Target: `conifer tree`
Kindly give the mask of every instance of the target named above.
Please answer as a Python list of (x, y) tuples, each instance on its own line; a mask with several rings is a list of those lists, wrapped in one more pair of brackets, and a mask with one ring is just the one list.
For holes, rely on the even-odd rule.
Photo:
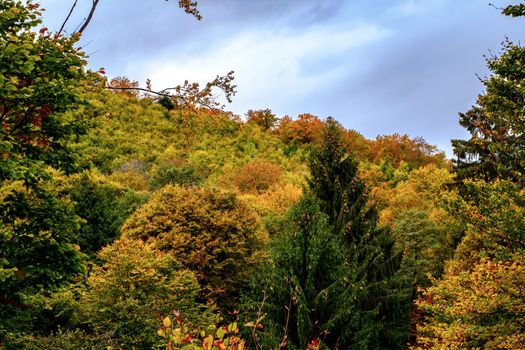
[[(282, 225), (282, 231), (270, 244), (271, 257), (270, 263), (259, 270), (252, 279), (252, 294), (246, 299), (253, 306), (252, 312), (259, 308), (261, 289), (267, 293), (263, 311), (267, 317), (263, 322), (266, 330), (260, 334), (259, 345), (263, 348), (273, 348), (277, 343), (288, 344), (291, 348), (306, 349), (309, 344), (321, 343), (334, 348), (332, 340), (340, 335), (332, 330), (333, 318), (338, 307), (338, 294), (345, 291), (354, 279), (344, 268), (344, 253), (339, 240), (332, 234), (328, 225), (326, 215), (321, 212), (316, 198), (310, 194), (305, 194), (299, 202), (292, 207)], [(251, 314), (247, 320), (252, 320), (258, 318)], [(347, 299), (353, 300), (354, 294)]]
[[(424, 312), (425, 318), (418, 324), (416, 341), (412, 349), (474, 348), (493, 349), (525, 349), (525, 302), (523, 295), (525, 284), (525, 234), (522, 226), (525, 221), (525, 192), (524, 188), (525, 158), (525, 120), (523, 116), (525, 92), (524, 88), (525, 76), (525, 48), (507, 41), (504, 45), (502, 54), (486, 60), (493, 75), (483, 81), (487, 91), (478, 97), (476, 106), (466, 113), (460, 115), (460, 122), (471, 134), (470, 140), (452, 140), (456, 161), (456, 171), (462, 187), (461, 196), (447, 202), (447, 208), (465, 228), (464, 235), (455, 252), (454, 258), (448, 261), (442, 278), (433, 280), (433, 285), (425, 290), (417, 304)], [(506, 6), (502, 11), (504, 15), (518, 17), (525, 15), (525, 3)]]
[[(358, 308), (359, 317), (346, 315), (344, 308), (340, 308), (339, 315), (334, 315), (332, 327), (339, 328), (341, 336), (338, 343), (341, 348), (403, 348), (406, 340), (408, 320), (409, 297), (408, 288), (399, 272), (401, 253), (394, 250), (394, 241), (389, 231), (377, 227), (378, 216), (376, 208), (368, 202), (368, 191), (364, 182), (357, 177), (358, 165), (356, 160), (345, 152), (341, 134), (341, 127), (330, 117), (326, 123), (322, 145), (319, 150), (313, 152), (310, 162), (311, 179), (307, 182), (311, 191), (319, 200), (321, 209), (327, 215), (333, 234), (341, 237), (344, 243), (346, 264), (356, 276), (357, 282), (352, 288), (358, 288), (361, 292), (355, 303)], [(340, 300), (341, 305), (349, 300)], [(339, 296), (345, 298), (346, 292)]]

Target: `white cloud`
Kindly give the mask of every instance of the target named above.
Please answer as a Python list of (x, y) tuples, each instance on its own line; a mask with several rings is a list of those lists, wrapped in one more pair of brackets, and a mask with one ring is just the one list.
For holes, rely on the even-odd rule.
[(171, 86), (186, 79), (193, 81), (204, 82), (214, 78), (218, 74), (224, 74), (231, 70), (235, 71), (238, 93), (229, 109), (242, 114), (248, 109), (267, 107), (285, 110), (287, 105), (305, 98), (323, 86), (327, 86), (349, 70), (348, 63), (351, 59), (353, 50), (372, 42), (383, 39), (390, 34), (389, 30), (373, 25), (364, 24), (353, 28), (329, 27), (312, 27), (305, 31), (295, 31), (290, 29), (246, 31), (231, 38), (223, 38), (215, 43), (210, 43), (198, 53), (178, 55), (174, 48), (161, 54), (151, 55), (141, 62), (137, 62), (127, 67), (126, 75), (144, 79), (148, 77), (152, 80), (154, 88), (159, 89)]
[(394, 12), (403, 16), (407, 16), (420, 15), (426, 14), (436, 6), (442, 4), (444, 0), (406, 0), (394, 8)]

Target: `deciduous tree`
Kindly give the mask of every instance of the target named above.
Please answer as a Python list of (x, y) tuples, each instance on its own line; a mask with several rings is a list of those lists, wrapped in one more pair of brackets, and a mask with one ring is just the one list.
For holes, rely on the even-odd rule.
[(239, 288), (245, 284), (248, 273), (256, 262), (257, 253), (265, 240), (257, 215), (238, 200), (234, 193), (204, 188), (167, 185), (153, 195), (150, 201), (135, 212), (123, 226), (123, 237), (143, 240), (151, 243), (159, 250), (170, 253), (185, 267), (195, 272), (203, 289), (202, 298), (218, 301), (220, 306), (232, 306), (239, 292)]
[(460, 180), (468, 178), (480, 178), (488, 181), (498, 178), (508, 179), (514, 181), (523, 182), (525, 177), (525, 119), (522, 114), (525, 107), (525, 91), (524, 87), (525, 77), (525, 48), (507, 41), (503, 45), (503, 53), (499, 56), (492, 56), (487, 59), (487, 65), (492, 73), (488, 78), (482, 79), (486, 91), (478, 97), (477, 102), (468, 112), (460, 114), (460, 124), (467, 129), (471, 135), (469, 140), (452, 140), (455, 157), (455, 167)]
[(42, 289), (53, 288), (69, 280), (73, 275), (82, 271), (81, 256), (72, 243), (78, 223), (71, 209), (50, 187), (52, 177), (50, 167), (70, 173), (79, 169), (75, 153), (69, 147), (71, 141), (83, 131), (84, 121), (74, 118), (69, 112), (81, 102), (80, 94), (86, 77), (84, 55), (74, 47), (79, 36), (65, 37), (49, 33), (46, 27), (34, 32), (34, 27), (41, 24), (40, 15), (37, 4), (11, 0), (0, 1), (0, 186), (1, 190), (0, 213), (0, 316), (2, 328), (8, 323), (16, 308), (24, 308), (21, 297), (24, 293), (34, 293)]

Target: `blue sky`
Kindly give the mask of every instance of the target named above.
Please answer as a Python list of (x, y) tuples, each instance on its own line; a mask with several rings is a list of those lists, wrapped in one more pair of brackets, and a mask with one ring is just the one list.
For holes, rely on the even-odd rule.
[[(238, 94), (226, 108), (242, 116), (249, 109), (269, 108), (279, 116), (311, 113), (323, 118), (332, 116), (348, 128), (355, 129), (368, 138), (395, 132), (423, 137), (451, 155), (450, 139), (468, 137), (467, 133), (458, 124), (458, 112), (465, 112), (484, 89), (476, 75), (485, 76), (487, 72), (483, 55), (499, 52), (500, 44), (507, 36), (515, 42), (525, 39), (525, 23), (521, 20), (508, 18), (482, 0), (200, 0), (199, 7), (204, 19), (200, 22), (178, 9), (176, 0), (100, 0), (100, 4), (90, 25), (84, 34), (81, 44), (89, 55), (90, 68), (104, 67), (109, 77), (122, 75), (143, 83), (149, 77), (155, 90), (177, 85), (185, 80), (205, 82), (234, 69)], [(58, 29), (74, 0), (41, 0), (42, 6), (46, 8), (45, 23), (52, 31)], [(67, 30), (71, 32), (87, 13), (91, 0), (80, 0)], [(495, 6), (502, 7), (513, 2), (493, 0)]]

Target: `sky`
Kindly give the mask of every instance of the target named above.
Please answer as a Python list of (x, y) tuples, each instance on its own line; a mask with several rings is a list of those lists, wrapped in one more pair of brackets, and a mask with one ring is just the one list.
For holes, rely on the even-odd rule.
[[(89, 66), (94, 70), (104, 67), (109, 77), (125, 76), (142, 84), (149, 78), (155, 91), (174, 86), (188, 80), (203, 83), (235, 70), (236, 97), (226, 108), (242, 116), (250, 109), (270, 109), (278, 116), (310, 113), (323, 118), (332, 116), (347, 128), (356, 130), (368, 138), (395, 133), (422, 137), (451, 156), (450, 139), (465, 139), (469, 135), (458, 123), (458, 113), (468, 111), (484, 88), (479, 79), (488, 75), (484, 57), (499, 53), (502, 41), (507, 37), (516, 42), (525, 40), (525, 21), (504, 17), (495, 7), (503, 7), (513, 2), (509, 0), (493, 0), (490, 7), (487, 0), (199, 0), (199, 8), (204, 20), (198, 21), (178, 8), (178, 0), (100, 0), (97, 10), (80, 43), (89, 58)], [(45, 9), (44, 24), (52, 30), (58, 30), (74, 0), (40, 0)], [(65, 31), (72, 32), (87, 14), (91, 0), (79, 0)]]

